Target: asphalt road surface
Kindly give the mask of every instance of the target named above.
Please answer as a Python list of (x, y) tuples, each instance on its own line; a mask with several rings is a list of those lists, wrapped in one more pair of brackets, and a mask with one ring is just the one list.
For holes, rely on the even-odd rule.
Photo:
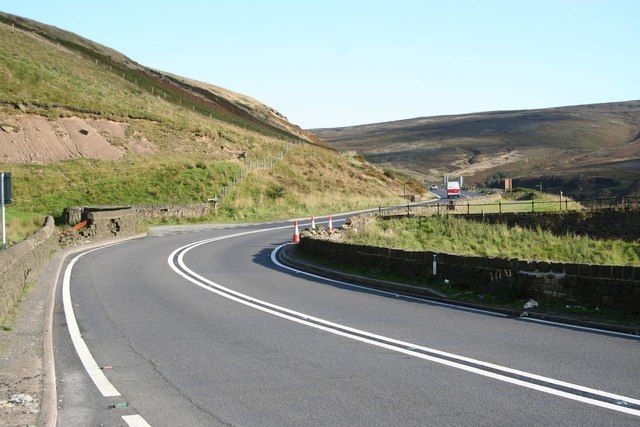
[[(292, 237), (289, 223), (222, 228), (202, 227), (189, 233), (177, 227), (87, 253), (64, 266), (68, 283), (59, 282), (54, 321), (54, 342), (59, 405), (59, 425), (275, 425), (513, 425), (517, 424), (636, 425), (640, 424), (640, 341), (634, 338), (532, 322), (410, 299), (314, 278), (283, 268), (274, 262), (274, 250)], [(127, 408), (109, 408), (124, 402)]]

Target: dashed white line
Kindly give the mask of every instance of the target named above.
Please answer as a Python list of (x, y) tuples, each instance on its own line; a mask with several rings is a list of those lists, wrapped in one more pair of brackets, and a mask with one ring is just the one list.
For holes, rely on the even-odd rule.
[(150, 426), (144, 419), (144, 418), (137, 414), (135, 415), (128, 415), (122, 416), (122, 419), (126, 422), (128, 426), (133, 427), (150, 427)]

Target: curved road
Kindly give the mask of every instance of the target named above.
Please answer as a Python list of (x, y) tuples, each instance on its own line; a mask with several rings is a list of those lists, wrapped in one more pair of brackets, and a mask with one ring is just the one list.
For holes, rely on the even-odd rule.
[[(171, 230), (99, 249), (81, 256), (70, 269), (67, 264), (69, 295), (66, 310), (63, 304), (64, 282), (59, 282), (54, 319), (54, 340), (59, 406), (59, 425), (122, 425), (147, 422), (152, 425), (343, 425), (506, 424), (637, 425), (640, 421), (640, 341), (633, 338), (548, 325), (384, 294), (306, 276), (283, 268), (272, 261), (272, 252), (292, 236), (289, 223), (225, 228), (201, 228), (197, 233)], [(70, 338), (70, 311), (75, 317), (84, 343), (100, 369), (93, 375), (107, 381), (99, 389), (85, 369)], [(103, 396), (108, 384), (121, 396)], [(109, 408), (125, 401), (127, 408)]]

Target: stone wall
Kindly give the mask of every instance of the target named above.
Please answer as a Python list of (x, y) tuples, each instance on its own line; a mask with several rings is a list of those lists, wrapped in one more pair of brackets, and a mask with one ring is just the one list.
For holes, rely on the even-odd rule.
[(565, 301), (575, 304), (587, 304), (592, 306), (618, 309), (640, 313), (640, 268), (634, 267), (594, 265), (535, 261), (522, 261), (515, 259), (455, 255), (428, 251), (421, 252), (350, 244), (325, 240), (313, 237), (303, 236), (298, 247), (302, 254), (335, 262), (382, 270), (414, 278), (432, 275), (434, 255), (437, 261), (437, 277), (449, 279), (452, 284), (496, 293), (517, 294), (522, 297), (529, 298)]
[(464, 215), (463, 218), (475, 221), (482, 221), (490, 223), (503, 223), (510, 227), (517, 226), (527, 228), (547, 230), (555, 234), (563, 235), (569, 233), (574, 233), (578, 235), (584, 235), (600, 239), (620, 239), (628, 241), (635, 241), (640, 240), (640, 208), (604, 208), (579, 211), (545, 212), (531, 213), (474, 214)]
[(135, 235), (138, 223), (138, 217), (136, 212), (132, 208), (118, 210), (90, 212), (87, 215), (88, 224), (86, 232), (89, 237), (99, 240), (120, 237), (126, 237)]
[(213, 203), (196, 203), (194, 204), (171, 204), (149, 205), (137, 205), (132, 207), (134, 208), (141, 219), (175, 218), (198, 218), (210, 214), (214, 208)]
[(0, 321), (8, 314), (16, 302), (20, 293), (29, 282), (35, 281), (40, 270), (48, 261), (52, 254), (59, 248), (58, 237), (52, 217), (48, 216), (43, 227), (34, 234), (23, 241), (11, 246), (5, 250), (0, 250)]
[(80, 222), (88, 219), (88, 214), (92, 212), (110, 212), (125, 209), (132, 209), (138, 215), (140, 220), (168, 218), (198, 218), (210, 214), (215, 208), (213, 203), (196, 203), (192, 204), (169, 204), (147, 205), (121, 206), (73, 206), (65, 209), (63, 215), (63, 219), (65, 223), (72, 226)]

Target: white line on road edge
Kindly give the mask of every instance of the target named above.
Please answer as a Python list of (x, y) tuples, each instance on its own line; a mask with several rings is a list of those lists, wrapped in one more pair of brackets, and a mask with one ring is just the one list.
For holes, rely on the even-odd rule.
[(122, 416), (122, 419), (126, 422), (128, 426), (133, 427), (150, 427), (150, 426), (144, 419), (144, 418), (137, 414), (135, 415), (128, 415)]
[[(63, 308), (68, 329), (75, 349), (86, 371), (100, 392), (105, 397), (116, 397), (121, 395), (104, 374), (95, 361), (88, 348), (80, 332), (73, 308), (70, 291), (70, 280), (73, 267), (78, 260), (85, 255), (96, 251), (122, 243), (123, 242), (116, 242), (89, 250), (76, 256), (70, 261), (65, 270), (63, 278)], [(150, 427), (141, 415), (125, 415), (121, 417), (129, 426), (140, 427)]]
[(85, 369), (102, 395), (106, 397), (112, 397), (121, 395), (106, 377), (95, 361), (81, 335), (72, 304), (70, 292), (70, 280), (73, 267), (78, 260), (85, 255), (103, 248), (103, 247), (90, 250), (74, 257), (65, 270), (63, 280), (63, 305), (68, 329), (73, 343), (77, 353)]
[[(320, 330), (369, 344), (480, 375), (553, 395), (640, 417), (640, 410), (602, 401), (504, 375), (505, 374), (514, 374), (532, 381), (541, 381), (577, 392), (583, 392), (640, 406), (640, 400), (578, 385), (462, 356), (390, 338), (311, 316), (246, 295), (220, 285), (196, 273), (185, 265), (184, 256), (187, 252), (199, 246), (209, 243), (241, 236), (280, 229), (289, 227), (279, 227), (275, 228), (249, 231), (194, 242), (178, 248), (171, 253), (167, 261), (170, 267), (178, 274), (201, 288), (242, 304), (273, 315)], [(494, 371), (467, 365), (458, 362), (468, 362)], [(436, 355), (434, 356), (421, 353), (415, 350), (425, 351)], [(175, 265), (176, 254), (179, 267)]]

